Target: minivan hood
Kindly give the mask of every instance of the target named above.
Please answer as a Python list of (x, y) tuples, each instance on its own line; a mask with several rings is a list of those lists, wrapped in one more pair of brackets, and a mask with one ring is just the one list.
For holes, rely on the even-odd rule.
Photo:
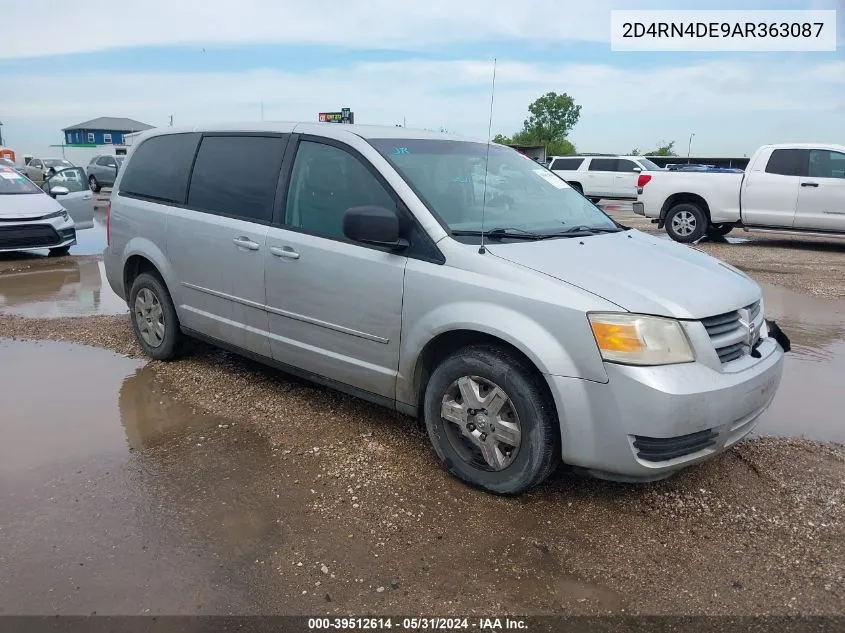
[(754, 281), (710, 256), (692, 248), (634, 230), (578, 238), (567, 238), (509, 243), (488, 243), (487, 250), (498, 257), (548, 275), (597, 295), (631, 312), (687, 319), (698, 319), (738, 309), (761, 299), (761, 289)]
[(0, 219), (10, 220), (28, 218), (37, 218), (61, 210), (63, 206), (48, 195), (40, 193), (32, 194), (0, 194)]

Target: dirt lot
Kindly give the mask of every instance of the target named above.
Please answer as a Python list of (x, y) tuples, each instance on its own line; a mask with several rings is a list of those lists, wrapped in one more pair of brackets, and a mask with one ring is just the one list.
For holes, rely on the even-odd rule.
[[(200, 345), (183, 361), (142, 365), (126, 315), (39, 319), (0, 314), (0, 369), (6, 395), (19, 394), (18, 419), (39, 419), (39, 437), (56, 436), (56, 447), (35, 458), (32, 425), (5, 426), (0, 471), (0, 505), (14, 510), (0, 518), (0, 565), (13, 571), (5, 582), (0, 576), (0, 613), (189, 613), (598, 614), (843, 614), (845, 601), (845, 448), (801, 439), (767, 437), (748, 441), (709, 463), (657, 484), (629, 486), (582, 479), (562, 469), (538, 490), (516, 499), (493, 497), (468, 488), (443, 473), (422, 429), (409, 419)], [(753, 237), (747, 244), (701, 243), (699, 247), (746, 270), (757, 280), (827, 299), (845, 299), (845, 243)], [(69, 430), (32, 384), (54, 384), (79, 411), (80, 431)], [(796, 338), (807, 354), (841, 347), (845, 328), (830, 329), (823, 345), (809, 328)], [(33, 271), (57, 263), (43, 258), (0, 259), (0, 273)], [(823, 303), (833, 326), (843, 321), (840, 302)], [(812, 358), (805, 365), (835, 368), (837, 360)], [(621, 214), (620, 221), (650, 230), (637, 216)], [(114, 427), (127, 433), (108, 445)], [(168, 582), (186, 587), (181, 593), (167, 590)]]

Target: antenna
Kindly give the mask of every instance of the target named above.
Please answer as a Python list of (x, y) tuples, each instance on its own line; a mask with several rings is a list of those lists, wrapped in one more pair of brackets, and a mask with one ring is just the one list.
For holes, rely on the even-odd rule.
[(483, 199), (482, 204), (481, 231), (481, 241), (479, 250), (479, 254), (486, 254), (484, 235), (484, 225), (486, 205), (486, 193), (488, 177), (489, 161), (489, 156), (491, 141), (492, 120), (495, 89), (496, 67), (496, 58), (493, 59), (493, 74), (491, 94), (489, 122), (488, 123), (488, 134), (486, 154), (484, 174)]

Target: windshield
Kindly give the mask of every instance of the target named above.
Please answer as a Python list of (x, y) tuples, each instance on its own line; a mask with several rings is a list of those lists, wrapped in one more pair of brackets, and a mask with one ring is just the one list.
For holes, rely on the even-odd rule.
[(639, 158), (637, 159), (640, 163), (647, 171), (660, 170), (661, 168), (660, 166), (646, 158)]
[(575, 228), (615, 229), (617, 225), (606, 215), (552, 172), (511, 148), (489, 145), (489, 163), (485, 180), (485, 165), (488, 148), (487, 144), (465, 141), (426, 139), (370, 139), (370, 143), (391, 163), (429, 207), (452, 232), (479, 232), (482, 227), (482, 207), (484, 211), (484, 230), (508, 229), (512, 232), (525, 232), (540, 234), (556, 233)]
[(44, 159), (45, 166), (50, 167), (72, 167), (72, 164), (66, 160), (60, 159)]
[(12, 168), (0, 166), (0, 195), (19, 194), (27, 194), (42, 193), (42, 191), (33, 183)]

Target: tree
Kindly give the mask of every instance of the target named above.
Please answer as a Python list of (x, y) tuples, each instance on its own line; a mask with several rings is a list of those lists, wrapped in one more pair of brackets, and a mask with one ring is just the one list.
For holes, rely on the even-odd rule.
[(496, 134), (491, 141), (494, 143), (508, 145), (512, 144), (513, 142), (511, 138), (501, 134)]
[(629, 155), (634, 156), (640, 156), (641, 154), (639, 148), (635, 148), (633, 149), (632, 149)]
[(656, 150), (644, 153), (647, 156), (678, 156), (673, 150), (674, 144), (675, 146), (675, 141), (668, 142), (662, 141), (662, 145), (659, 146)]
[(524, 122), (523, 131), (541, 143), (563, 140), (579, 120), (580, 116), (581, 106), (576, 104), (571, 96), (565, 93), (559, 95), (554, 92), (549, 92), (534, 101), (528, 108), (530, 116)]

